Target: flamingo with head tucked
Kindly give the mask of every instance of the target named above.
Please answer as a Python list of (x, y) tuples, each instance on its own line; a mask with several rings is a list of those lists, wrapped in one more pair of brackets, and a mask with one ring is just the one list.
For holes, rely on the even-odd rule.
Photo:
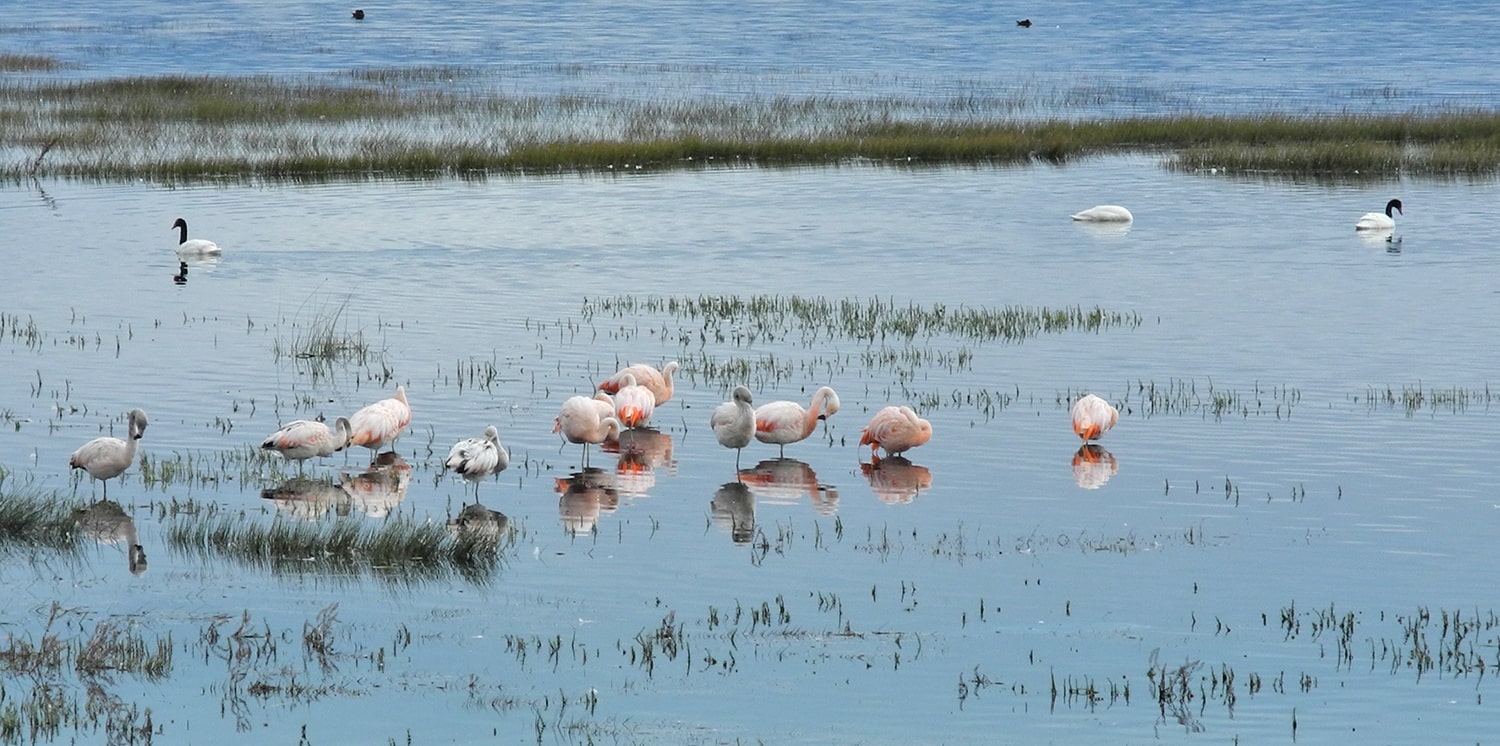
[(366, 447), (372, 451), (372, 464), (380, 453), (380, 449), (388, 445), (394, 447), (395, 442), (411, 422), (411, 412), (403, 385), (398, 385), (394, 397), (375, 402), (359, 410), (349, 418), (350, 426), (349, 445)]
[(1101, 398), (1093, 394), (1088, 394), (1079, 399), (1072, 407), (1071, 413), (1074, 432), (1086, 442), (1099, 439), (1116, 424), (1118, 417), (1117, 409)]
[(644, 386), (653, 393), (655, 406), (660, 406), (672, 398), (674, 391), (673, 375), (679, 368), (678, 361), (671, 361), (659, 370), (649, 365), (641, 364), (634, 364), (621, 369), (604, 381), (599, 384), (598, 389), (614, 395), (625, 385), (626, 376), (632, 376), (637, 384)]
[(596, 399), (584, 396), (573, 396), (563, 403), (555, 420), (553, 431), (561, 433), (568, 442), (576, 444), (583, 444), (583, 464), (587, 465), (589, 444), (600, 444), (608, 440), (618, 439), (621, 430), (620, 423), (610, 411), (601, 406), (602, 402)]
[(499, 442), (498, 429), (493, 426), (487, 426), (482, 437), (465, 439), (458, 442), (452, 447), (444, 464), (445, 469), (453, 471), (475, 485), (476, 505), (478, 501), (478, 486), (481, 481), (506, 469), (510, 460), (508, 450)]
[(622, 377), (622, 384), (613, 396), (613, 412), (624, 428), (634, 428), (646, 425), (655, 411), (655, 395), (646, 386), (638, 384), (633, 374), (625, 373)]
[(871, 445), (872, 454), (878, 449), (883, 448), (888, 456), (893, 456), (927, 443), (932, 435), (932, 427), (930, 422), (918, 416), (910, 406), (887, 406), (878, 411), (862, 431), (859, 445)]
[(300, 475), (305, 460), (314, 457), (326, 457), (349, 446), (351, 427), (349, 418), (338, 417), (332, 430), (323, 422), (316, 420), (296, 420), (289, 423), (266, 438), (261, 445), (261, 449), (274, 450), (289, 460), (296, 460)]
[(811, 435), (818, 422), (837, 412), (840, 405), (839, 398), (831, 387), (823, 386), (813, 395), (809, 408), (805, 409), (798, 403), (790, 401), (775, 401), (756, 408), (754, 412), (755, 438), (761, 442), (778, 445), (784, 458), (784, 445), (804, 440)]
[(134, 462), (139, 440), (143, 435), (148, 423), (146, 413), (137, 407), (127, 414), (127, 438), (123, 440), (108, 435), (91, 440), (71, 454), (69, 462), (71, 468), (82, 469), (89, 473), (91, 477), (104, 483), (104, 497), (107, 498), (107, 480), (120, 475)]
[(711, 414), (710, 425), (720, 445), (736, 450), (736, 469), (738, 472), (741, 450), (752, 441), (756, 431), (752, 394), (746, 386), (741, 385), (734, 388), (730, 401), (718, 405)]

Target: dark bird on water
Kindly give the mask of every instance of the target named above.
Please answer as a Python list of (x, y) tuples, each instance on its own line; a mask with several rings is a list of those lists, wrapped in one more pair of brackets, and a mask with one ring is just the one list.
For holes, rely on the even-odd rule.
[(362, 9), (355, 9), (352, 13), (352, 18), (356, 20), (363, 20), (365, 17), (365, 11)]
[(1022, 27), (1026, 27), (1028, 28), (1032, 26), (1032, 22), (1028, 19), (1024, 19), (1016, 21), (1016, 25)]

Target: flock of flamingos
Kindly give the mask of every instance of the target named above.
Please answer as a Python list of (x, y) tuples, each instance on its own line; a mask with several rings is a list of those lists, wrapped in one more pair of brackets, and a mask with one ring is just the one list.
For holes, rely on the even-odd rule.
[[(587, 466), (588, 446), (619, 440), (623, 431), (647, 427), (655, 409), (673, 396), (673, 375), (680, 365), (674, 360), (660, 369), (644, 364), (629, 365), (600, 383), (594, 396), (573, 396), (562, 403), (552, 428), (570, 443), (583, 445), (583, 464)], [(373, 465), (385, 448), (391, 447), (411, 423), (411, 412), (404, 386), (398, 386), (393, 397), (367, 405), (348, 417), (337, 417), (332, 428), (318, 420), (294, 420), (264, 439), (261, 446), (299, 464), (312, 457), (326, 457), (353, 445), (371, 449)], [(776, 445), (783, 456), (785, 446), (809, 438), (820, 422), (839, 411), (839, 398), (830, 386), (819, 387), (807, 407), (795, 401), (774, 401), (754, 408), (752, 393), (743, 385), (735, 387), (730, 400), (714, 408), (708, 421), (718, 443), (735, 451), (738, 471), (740, 451), (754, 440)], [(103, 482), (105, 498), (109, 479), (122, 475), (136, 459), (137, 446), (149, 422), (144, 411), (136, 408), (128, 414), (126, 439), (106, 436), (90, 440), (71, 455), (70, 465)], [(908, 406), (887, 406), (876, 412), (862, 430), (859, 444), (870, 446), (874, 460), (882, 449), (888, 459), (929, 442), (933, 426)], [(476, 485), (508, 468), (510, 458), (495, 426), (488, 426), (481, 437), (464, 439), (453, 445), (443, 467)], [(1119, 412), (1102, 398), (1092, 394), (1079, 398), (1072, 408), (1072, 427), (1086, 443), (1099, 438), (1116, 424)]]

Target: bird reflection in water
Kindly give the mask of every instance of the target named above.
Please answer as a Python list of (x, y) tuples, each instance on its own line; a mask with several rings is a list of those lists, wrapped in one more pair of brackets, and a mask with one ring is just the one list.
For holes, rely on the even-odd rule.
[(732, 541), (737, 545), (746, 545), (752, 540), (755, 528), (755, 498), (749, 487), (741, 481), (725, 483), (716, 491), (711, 501), (711, 515), (714, 522), (729, 531)]
[(1097, 444), (1084, 444), (1072, 457), (1072, 472), (1074, 480), (1081, 489), (1099, 489), (1118, 471), (1118, 461), (1110, 452)]
[(838, 494), (836, 487), (821, 485), (815, 473), (808, 464), (792, 458), (765, 459), (752, 467), (739, 471), (739, 480), (745, 484), (758, 500), (787, 504), (796, 501), (805, 495), (810, 498), (814, 510), (822, 515), (832, 515), (837, 512)]
[(133, 575), (140, 576), (147, 570), (147, 559), (142, 546), (139, 542), (135, 522), (118, 503), (106, 499), (94, 503), (86, 508), (74, 510), (73, 517), (81, 532), (101, 545), (126, 544), (128, 569)]
[(329, 480), (297, 477), (287, 480), (276, 486), (261, 490), (261, 497), (271, 501), (277, 510), (297, 519), (311, 521), (320, 519), (331, 511), (340, 516), (346, 516), (352, 511), (353, 503), (349, 495), (338, 485)]
[(188, 269), (187, 261), (180, 261), (179, 272), (175, 275), (172, 276), (173, 282), (178, 285), (185, 285), (187, 281)]
[(400, 455), (391, 450), (378, 454), (367, 469), (361, 473), (341, 472), (339, 485), (351, 500), (354, 508), (372, 517), (383, 517), (404, 500), (411, 480), (412, 468)]
[(601, 513), (613, 513), (619, 506), (619, 496), (614, 473), (591, 467), (565, 478), (556, 478), (556, 490), (560, 495), (558, 510), (563, 529), (572, 536), (583, 535), (594, 532)]
[(471, 537), (497, 543), (509, 527), (509, 517), (498, 511), (492, 510), (476, 502), (466, 506), (453, 518), (448, 520), (446, 526), (451, 535), (456, 538)]
[(616, 474), (615, 489), (628, 498), (645, 497), (654, 485), (658, 470), (665, 469), (668, 474), (676, 475), (676, 463), (673, 453), (674, 446), (670, 435), (651, 428), (638, 428), (622, 431), (616, 440), (607, 441), (600, 446), (602, 451), (620, 454), (615, 470)]
[(932, 484), (932, 475), (927, 467), (915, 464), (903, 456), (892, 456), (884, 458), (874, 458), (868, 463), (861, 462), (861, 471), (868, 481), (876, 497), (888, 504), (910, 503), (922, 491), (930, 488)]

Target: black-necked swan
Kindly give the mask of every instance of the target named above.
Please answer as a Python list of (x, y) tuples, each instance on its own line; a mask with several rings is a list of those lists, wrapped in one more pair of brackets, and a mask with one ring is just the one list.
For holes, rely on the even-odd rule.
[(1400, 212), (1404, 215), (1402, 208), (1402, 202), (1398, 199), (1391, 199), (1386, 205), (1384, 214), (1373, 212), (1367, 213), (1360, 217), (1355, 226), (1356, 230), (1388, 230), (1395, 228), (1395, 222), (1392, 211)]
[(1116, 205), (1099, 205), (1072, 215), (1071, 218), (1076, 221), (1091, 222), (1133, 222), (1133, 216), (1129, 210), (1124, 207)]
[(179, 230), (179, 243), (175, 251), (180, 255), (196, 256), (207, 255), (217, 255), (222, 253), (221, 248), (214, 242), (202, 239), (187, 239), (188, 228), (185, 219), (178, 217), (171, 228)]

